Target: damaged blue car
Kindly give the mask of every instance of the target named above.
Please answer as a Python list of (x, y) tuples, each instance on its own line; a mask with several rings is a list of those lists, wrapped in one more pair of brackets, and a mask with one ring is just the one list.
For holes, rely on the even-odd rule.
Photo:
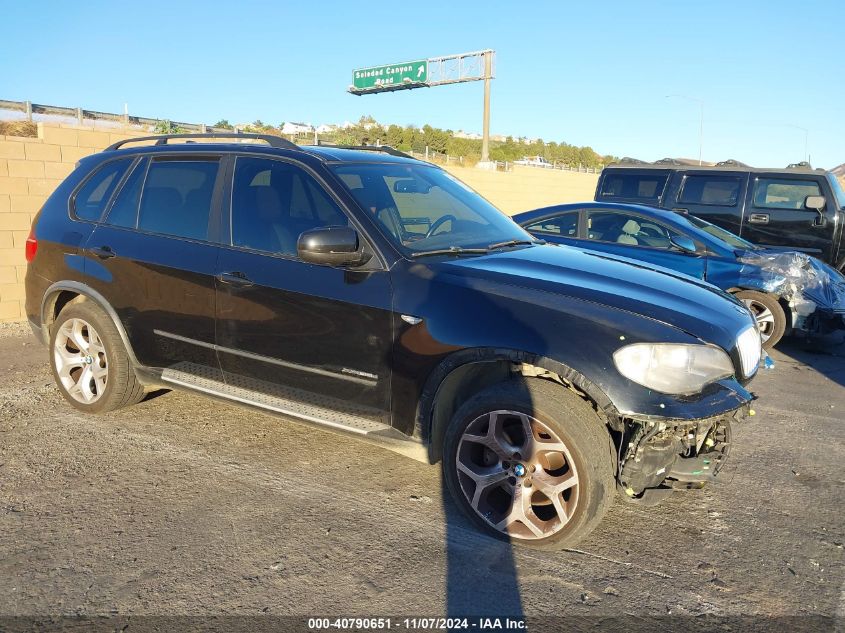
[(745, 303), (756, 317), (765, 349), (770, 349), (786, 334), (792, 332), (811, 334), (824, 333), (845, 326), (845, 277), (830, 266), (800, 251), (760, 247), (697, 217), (639, 205), (588, 202), (553, 206), (517, 214), (513, 219), (534, 235), (549, 242), (609, 253), (673, 270), (704, 280), (734, 295)]

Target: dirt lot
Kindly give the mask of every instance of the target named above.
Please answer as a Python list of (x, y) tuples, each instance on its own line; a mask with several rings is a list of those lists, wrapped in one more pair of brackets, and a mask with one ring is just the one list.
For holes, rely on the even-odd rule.
[(828, 341), (813, 347), (791, 341), (774, 354), (776, 368), (760, 375), (752, 387), (760, 395), (756, 417), (735, 429), (733, 453), (721, 484), (704, 491), (678, 493), (661, 507), (648, 509), (618, 501), (603, 524), (577, 551), (546, 553), (517, 549), (477, 534), (444, 498), (438, 470), (346, 437), (183, 393), (168, 393), (130, 409), (100, 417), (85, 417), (66, 406), (51, 382), (45, 352), (22, 325), (0, 328), (4, 380), (0, 388), (0, 614), (282, 614), (441, 615), (447, 613), (503, 614), (658, 615), (845, 615), (843, 535), (845, 496), (845, 345)]

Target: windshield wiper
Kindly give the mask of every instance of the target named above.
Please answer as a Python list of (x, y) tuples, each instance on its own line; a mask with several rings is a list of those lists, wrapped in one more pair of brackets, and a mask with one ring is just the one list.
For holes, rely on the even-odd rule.
[(492, 244), (487, 247), (487, 250), (494, 250), (500, 248), (522, 245), (545, 244), (545, 240), (528, 240), (512, 239), (514, 240), (509, 240)]
[(462, 255), (469, 254), (486, 254), (489, 250), (486, 248), (465, 248), (456, 246), (452, 246), (447, 248), (416, 252), (409, 255), (413, 258), (446, 254)]

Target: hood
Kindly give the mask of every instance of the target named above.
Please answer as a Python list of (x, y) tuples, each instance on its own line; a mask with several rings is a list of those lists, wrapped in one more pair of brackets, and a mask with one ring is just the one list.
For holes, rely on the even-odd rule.
[(461, 277), (474, 276), (503, 284), (503, 294), (507, 293), (506, 286), (516, 286), (558, 294), (561, 298), (570, 297), (619, 309), (673, 326), (702, 341), (718, 344), (727, 349), (732, 348), (739, 333), (754, 322), (747, 309), (735, 299), (710, 284), (682, 274), (608, 254), (547, 244), (509, 251), (501, 251), (478, 257), (446, 260), (441, 263), (443, 272), (453, 272)]

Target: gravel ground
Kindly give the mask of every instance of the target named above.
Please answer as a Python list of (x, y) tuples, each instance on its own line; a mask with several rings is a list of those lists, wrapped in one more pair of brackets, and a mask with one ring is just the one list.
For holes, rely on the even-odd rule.
[(0, 391), (0, 615), (65, 614), (278, 614), (441, 615), (447, 613), (604, 616), (733, 615), (777, 616), (845, 614), (843, 547), (845, 492), (845, 346), (839, 338), (812, 345), (789, 341), (773, 354), (777, 367), (761, 373), (752, 386), (760, 396), (754, 417), (735, 428), (733, 453), (719, 486), (677, 494), (658, 508), (644, 508), (618, 501), (600, 528), (574, 551), (548, 553), (516, 548), (478, 534), (445, 498), (438, 470), (347, 437), (184, 393), (170, 392), (114, 414), (92, 417), (77, 413), (63, 402), (51, 380), (46, 353), (23, 325), (0, 325), (0, 357), (6, 369)]

